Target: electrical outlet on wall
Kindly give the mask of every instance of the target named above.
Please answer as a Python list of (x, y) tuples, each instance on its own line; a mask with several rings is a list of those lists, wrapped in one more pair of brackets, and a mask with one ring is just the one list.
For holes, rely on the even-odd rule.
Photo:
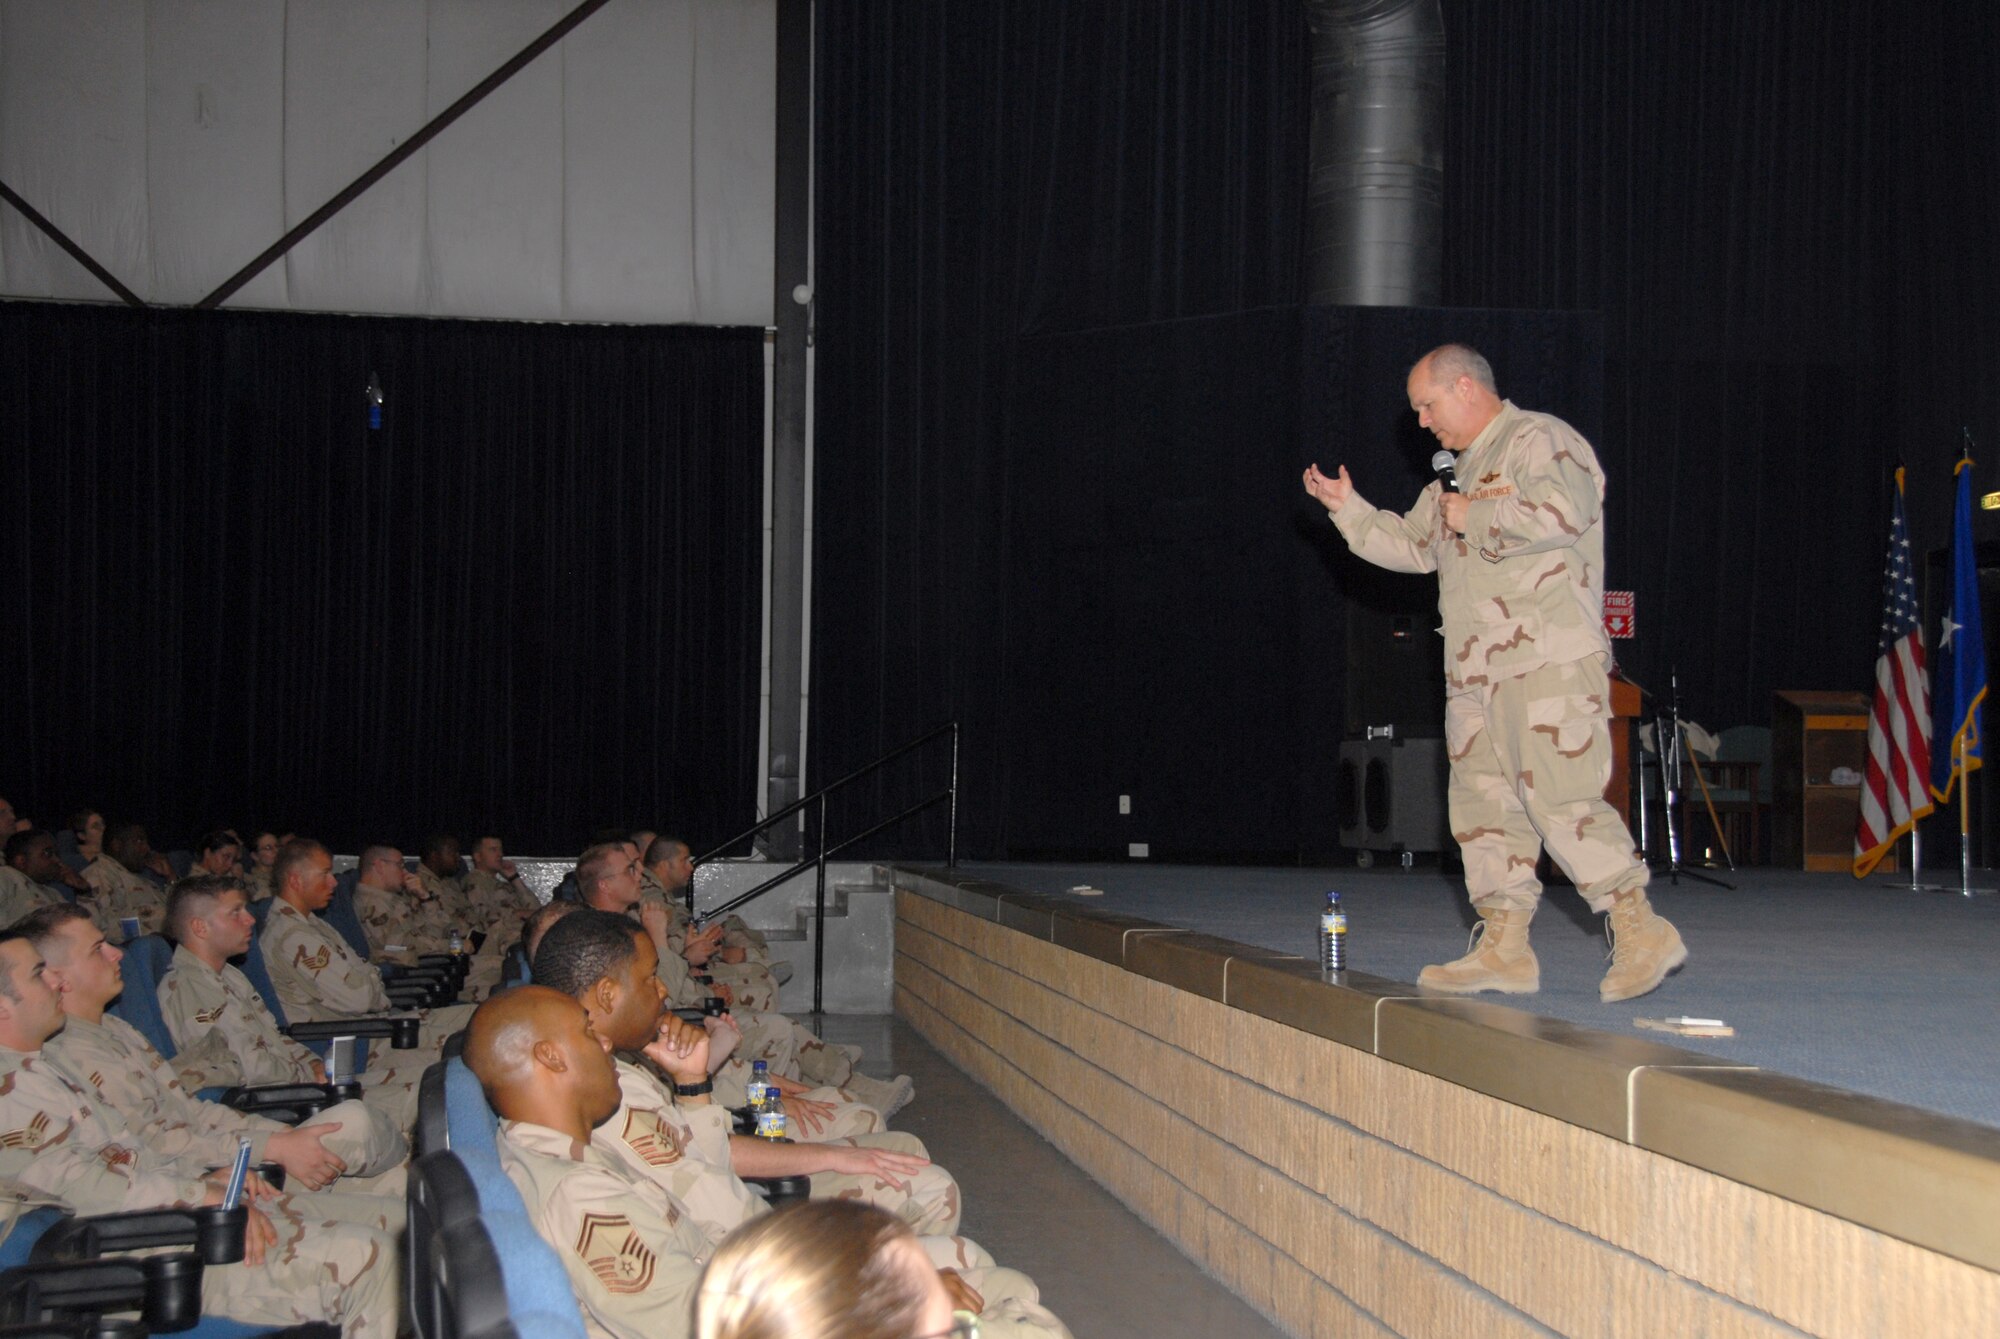
[(1121, 794), (1118, 798), (1118, 811), (1120, 815), (1130, 815), (1132, 811), (1131, 798), (1130, 794)]
[(1128, 843), (1128, 854), (1130, 858), (1139, 859), (1149, 858), (1149, 843), (1139, 842)]

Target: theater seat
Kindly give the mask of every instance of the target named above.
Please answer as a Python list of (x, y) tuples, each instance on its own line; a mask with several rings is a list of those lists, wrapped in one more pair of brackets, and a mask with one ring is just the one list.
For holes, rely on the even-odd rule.
[[(251, 1336), (282, 1336), (286, 1339), (338, 1339), (339, 1328), (325, 1323), (274, 1329), (266, 1325), (198, 1315), (200, 1268), (192, 1252), (171, 1256), (153, 1255), (151, 1267), (137, 1257), (114, 1255), (84, 1259), (50, 1257), (76, 1255), (76, 1243), (93, 1235), (78, 1228), (96, 1224), (116, 1242), (121, 1221), (170, 1219), (177, 1211), (116, 1214), (81, 1220), (58, 1208), (44, 1206), (21, 1211), (0, 1232), (0, 1339), (21, 1339), (40, 1334), (87, 1334), (123, 1330), (141, 1336), (147, 1331), (136, 1319), (99, 1326), (91, 1322), (127, 1311), (145, 1312), (150, 1301), (150, 1329), (183, 1333), (194, 1339), (247, 1339)], [(157, 1220), (147, 1227), (146, 1247), (191, 1245), (194, 1229), (164, 1231)], [(190, 1299), (197, 1317), (190, 1328), (185, 1323)], [(59, 1250), (48, 1249), (59, 1236), (68, 1243)], [(165, 1279), (170, 1267), (179, 1287)], [(42, 1317), (25, 1314), (29, 1310), (49, 1312)]]

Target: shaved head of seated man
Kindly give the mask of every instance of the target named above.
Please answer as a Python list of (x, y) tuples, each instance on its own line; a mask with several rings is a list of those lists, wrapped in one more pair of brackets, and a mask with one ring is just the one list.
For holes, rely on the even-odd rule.
[[(705, 1029), (667, 1013), (649, 936), (625, 918), (584, 909), (565, 918), (548, 932), (535, 958), (534, 981), (575, 997), (585, 1006), (597, 1035), (616, 1053), (647, 1058), (666, 1078), (665, 1084), (633, 1059), (617, 1061), (623, 1104), (620, 1116), (597, 1135), (599, 1149), (637, 1175), (656, 1177), (670, 1194), (687, 1205), (714, 1242), (764, 1210), (764, 1203), (743, 1184), (742, 1177), (809, 1176), (815, 1197), (865, 1198), (897, 1213), (922, 1234), (945, 1237), (957, 1230), (960, 1213), (959, 1187), (946, 1171), (931, 1164), (923, 1144), (910, 1134), (889, 1132), (821, 1143), (778, 1142), (733, 1133), (730, 1113), (711, 1100), (712, 1045), (734, 1045), (734, 1032), (712, 1018)], [(662, 1149), (681, 1151), (663, 1160)]]
[(562, 1261), (592, 1334), (617, 1339), (683, 1339), (689, 1332), (690, 1303), (710, 1244), (683, 1207), (650, 1179), (633, 1177), (591, 1146), (592, 1131), (617, 1111), (621, 1097), (616, 1071), (583, 1006), (569, 996), (542, 987), (526, 986), (496, 994), (477, 1009), (466, 1031), (464, 1058), (500, 1119), (500, 1164), (521, 1192), (530, 1221)]

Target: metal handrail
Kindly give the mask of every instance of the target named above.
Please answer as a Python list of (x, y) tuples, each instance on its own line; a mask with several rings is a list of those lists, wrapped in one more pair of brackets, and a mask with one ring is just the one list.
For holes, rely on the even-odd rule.
[[(938, 726), (779, 810), (692, 861), (685, 897), (689, 914), (698, 926), (720, 917), (778, 887), (812, 867), (817, 868), (814, 916), (814, 965), (813, 1014), (823, 1013), (824, 932), (827, 859), (946, 800), (950, 801), (947, 844), (947, 865), (955, 868), (959, 746), (959, 722), (952, 721)], [(949, 786), (888, 818), (829, 847), (826, 836), (826, 797), (855, 781), (869, 775), (947, 733), (952, 737)], [(701, 914), (695, 911), (696, 880), (693, 871), (735, 846), (815, 805), (817, 809), (816, 836), (819, 849), (814, 857), (801, 860), (749, 890)]]

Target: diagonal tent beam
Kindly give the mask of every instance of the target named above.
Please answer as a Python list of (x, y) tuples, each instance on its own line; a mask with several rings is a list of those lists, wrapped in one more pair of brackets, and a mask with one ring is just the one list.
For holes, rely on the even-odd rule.
[(428, 122), (421, 129), (292, 228), (256, 258), (194, 305), (206, 310), (220, 305), (347, 205), (395, 169), (473, 107), (606, 4), (609, 0), (585, 0), (496, 70)]
[(12, 206), (129, 306), (142, 309), (146, 304), (78, 244), (4, 182), (0, 182), (0, 199)]

